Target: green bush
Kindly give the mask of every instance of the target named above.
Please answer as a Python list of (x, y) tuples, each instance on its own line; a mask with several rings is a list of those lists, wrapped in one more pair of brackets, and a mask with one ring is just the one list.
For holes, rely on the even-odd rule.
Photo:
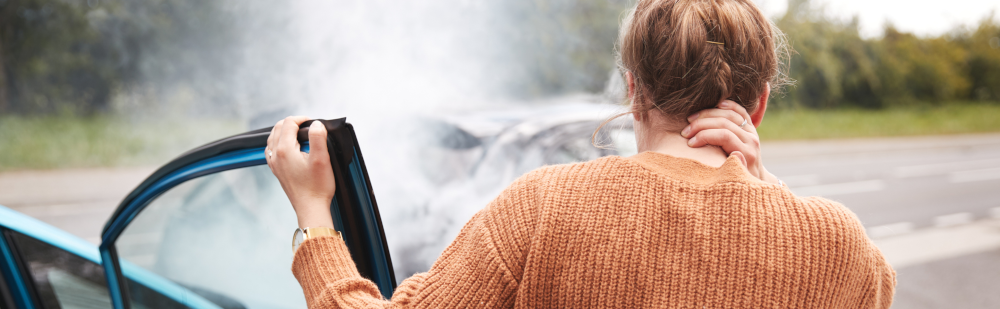
[(926, 105), (936, 105), (966, 101), (995, 102), (1000, 101), (1000, 26), (991, 14), (983, 18), (975, 28), (957, 28), (943, 35), (932, 37), (922, 37), (899, 31), (890, 25), (886, 27), (882, 37), (868, 39), (860, 37), (857, 18), (847, 21), (830, 18), (821, 10), (813, 8), (807, 0), (792, 0), (785, 15), (777, 19), (776, 24), (787, 33), (789, 43), (797, 53), (791, 58), (789, 76), (797, 81), (797, 85), (788, 89), (786, 95), (775, 98), (773, 106), (778, 107), (834, 108), (845, 107), (874, 108)]

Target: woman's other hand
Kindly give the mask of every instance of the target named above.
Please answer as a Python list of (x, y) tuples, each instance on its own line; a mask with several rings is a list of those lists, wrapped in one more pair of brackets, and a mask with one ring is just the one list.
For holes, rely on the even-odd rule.
[(302, 116), (290, 116), (276, 123), (268, 137), (265, 155), (268, 165), (277, 178), (295, 210), (300, 228), (315, 227), (334, 227), (330, 211), (330, 205), (335, 193), (335, 183), (326, 142), (327, 131), (320, 121), (314, 121), (309, 128), (310, 153), (301, 152), (301, 146), (296, 139), (300, 124), (310, 119)]
[(701, 147), (707, 145), (719, 146), (727, 153), (738, 157), (752, 175), (767, 183), (780, 184), (779, 180), (765, 169), (762, 162), (759, 137), (754, 126), (750, 121), (751, 117), (741, 105), (729, 100), (723, 100), (717, 108), (704, 110), (692, 115), (688, 119), (689, 125), (682, 130), (681, 135), (689, 139), (687, 144), (691, 147)]

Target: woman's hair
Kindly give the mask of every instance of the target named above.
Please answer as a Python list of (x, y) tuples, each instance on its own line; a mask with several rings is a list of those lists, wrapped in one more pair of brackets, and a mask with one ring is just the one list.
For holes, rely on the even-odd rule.
[(758, 100), (768, 83), (776, 91), (789, 82), (785, 73), (788, 52), (782, 32), (766, 18), (751, 0), (640, 0), (622, 23), (617, 49), (619, 67), (622, 73), (631, 72), (635, 80), (635, 94), (633, 111), (644, 112), (656, 108), (672, 120), (680, 120), (703, 109), (714, 108), (723, 98), (735, 101), (752, 114), (758, 106)]

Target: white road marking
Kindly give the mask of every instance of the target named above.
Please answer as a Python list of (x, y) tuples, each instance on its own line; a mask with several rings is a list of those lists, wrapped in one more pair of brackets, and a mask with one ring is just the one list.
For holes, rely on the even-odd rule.
[(897, 271), (902, 268), (965, 255), (988, 251), (1000, 248), (1000, 219), (990, 219), (964, 225), (944, 228), (932, 228), (916, 231), (903, 235), (873, 240), (888, 261)]
[(815, 174), (810, 174), (806, 175), (802, 175), (784, 176), (778, 178), (789, 186), (793, 187), (814, 186), (819, 184), (819, 175)]
[(869, 180), (864, 181), (830, 184), (792, 188), (792, 190), (796, 195), (803, 196), (825, 196), (851, 194), (867, 192), (871, 192), (884, 190), (886, 186), (884, 180)]
[(984, 169), (954, 172), (950, 173), (948, 179), (952, 183), (959, 183), (994, 180), (1000, 180), (1000, 168), (992, 168), (988, 169)]
[(991, 159), (953, 162), (933, 164), (910, 166), (904, 166), (893, 168), (893, 174), (895, 178), (905, 178), (929, 176), (946, 174), (950, 172), (964, 170), (986, 167), (1000, 167), (1000, 157)]
[(966, 212), (952, 214), (939, 216), (934, 217), (933, 221), (935, 227), (947, 227), (960, 225), (969, 223), (973, 221), (973, 214)]
[(911, 232), (914, 228), (914, 224), (910, 222), (899, 222), (897, 223), (877, 226), (868, 228), (867, 231), (868, 236), (873, 239), (888, 237), (892, 236), (905, 234)]

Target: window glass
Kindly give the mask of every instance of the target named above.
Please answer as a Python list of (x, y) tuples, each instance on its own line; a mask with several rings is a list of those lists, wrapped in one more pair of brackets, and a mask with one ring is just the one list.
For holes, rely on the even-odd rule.
[[(13, 231), (6, 231), (22, 256), (29, 270), (35, 292), (38, 296), (42, 308), (108, 308), (112, 307), (106, 283), (104, 271), (101, 265), (29, 236)], [(131, 290), (146, 297), (140, 301), (131, 303), (136, 309), (154, 308), (187, 308), (179, 303), (143, 285), (127, 279)]]
[(28, 269), (42, 308), (110, 308), (111, 304), (104, 278), (103, 269), (100, 265), (36, 239), (13, 231), (7, 231), (16, 245)]
[[(291, 236), (297, 225), (295, 215), (279, 184), (265, 164), (217, 173), (190, 180), (165, 192), (155, 199), (130, 222), (115, 244), (120, 259), (167, 279), (224, 308), (305, 308), (305, 302), (301, 289), (290, 270), (292, 258)], [(130, 290), (130, 297), (134, 299), (141, 296)]]

